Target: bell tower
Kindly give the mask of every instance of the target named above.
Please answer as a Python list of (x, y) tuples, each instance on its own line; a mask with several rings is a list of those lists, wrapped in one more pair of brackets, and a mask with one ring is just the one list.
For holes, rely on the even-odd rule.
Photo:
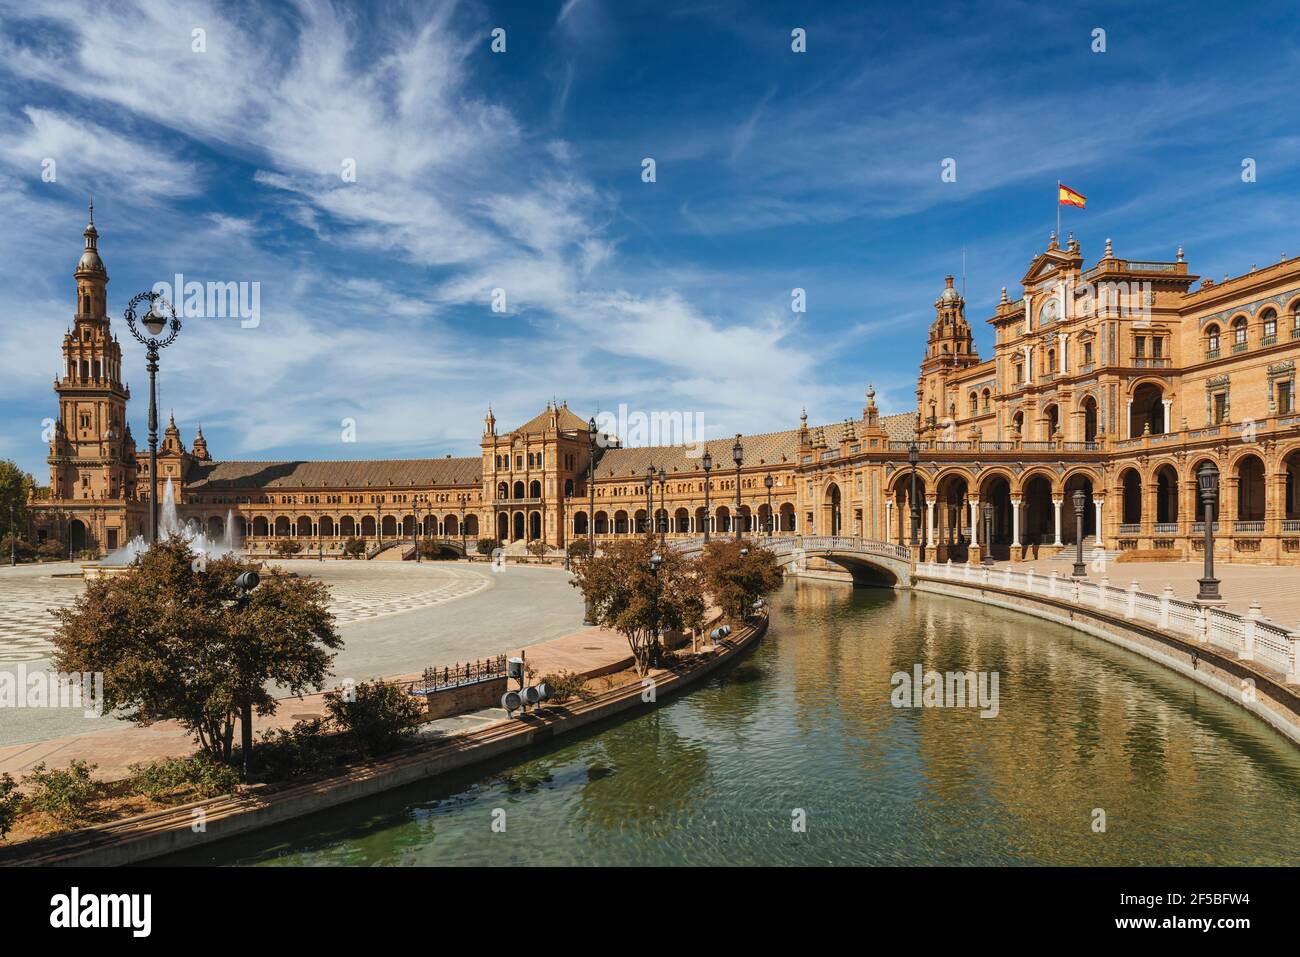
[(98, 233), (93, 221), (93, 201), (85, 230), (83, 251), (74, 271), (77, 295), (73, 326), (64, 336), (62, 347), (63, 367), (53, 386), (59, 398), (59, 413), (48, 459), (51, 469), (51, 496), (64, 500), (120, 500), (134, 496), (136, 463), (134, 443), (125, 417), (129, 391), (121, 381), (121, 346), (111, 332), (106, 300), (107, 272), (97, 250)]
[(949, 399), (947, 395), (947, 382), (954, 372), (980, 362), (971, 328), (964, 315), (964, 299), (954, 286), (954, 277), (948, 274), (944, 290), (935, 302), (936, 316), (930, 327), (926, 355), (921, 365), (917, 391), (918, 411), (926, 428), (934, 429), (950, 416)]

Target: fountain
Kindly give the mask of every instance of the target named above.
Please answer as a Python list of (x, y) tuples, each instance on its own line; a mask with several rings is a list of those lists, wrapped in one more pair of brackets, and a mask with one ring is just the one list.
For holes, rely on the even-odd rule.
[[(175, 535), (182, 537), (196, 554), (213, 560), (240, 551), (240, 537), (235, 529), (233, 508), (228, 510), (222, 537), (210, 539), (193, 518), (183, 524), (179, 518), (171, 477), (166, 480), (159, 514), (158, 531), (160, 540)], [(124, 571), (149, 547), (143, 535), (137, 535), (120, 548), (111, 552), (99, 561), (82, 564), (82, 576), (88, 579)]]

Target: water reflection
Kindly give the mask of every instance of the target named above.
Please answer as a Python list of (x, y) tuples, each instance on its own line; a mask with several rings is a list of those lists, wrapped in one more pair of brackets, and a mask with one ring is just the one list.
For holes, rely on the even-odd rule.
[[(804, 583), (787, 585), (776, 598), (772, 632), (744, 661), (654, 711), (551, 746), (527, 759), (473, 769), (174, 859), (174, 863), (402, 864), (700, 864), (1293, 863), (1300, 858), (1300, 758), (1291, 743), (1213, 694), (1134, 655), (1056, 625), (952, 599)], [(999, 716), (983, 719), (978, 708), (892, 708), (890, 678), (917, 665), (937, 671), (998, 671), (1000, 678)], [(802, 811), (808, 832), (795, 833), (790, 822)], [(1092, 829), (1097, 810), (1105, 813), (1105, 833)]]

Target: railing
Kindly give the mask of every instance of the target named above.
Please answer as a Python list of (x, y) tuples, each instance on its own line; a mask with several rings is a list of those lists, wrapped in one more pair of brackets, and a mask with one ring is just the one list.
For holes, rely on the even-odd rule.
[(491, 658), (439, 668), (426, 668), (419, 679), (404, 684), (407, 693), (413, 695), (426, 695), (439, 691), (478, 683), (502, 677), (506, 675), (506, 655), (499, 655)]
[(1098, 451), (1101, 447), (1101, 443), (1094, 441), (1068, 441), (1064, 444), (1066, 450), (1073, 451)]
[(1140, 523), (1126, 523), (1119, 526), (1119, 534), (1124, 535), (1138, 535), (1141, 531), (1141, 527)]
[(1281, 523), (1282, 532), (1300, 532), (1300, 519), (1284, 519)]
[(1176, 522), (1173, 523), (1156, 523), (1154, 526), (1154, 534), (1176, 534), (1178, 530), (1178, 526)]
[(1236, 532), (1258, 532), (1262, 533), (1264, 530), (1264, 521), (1260, 520), (1240, 520), (1234, 522), (1234, 528)]
[(1048, 451), (1053, 450), (1057, 447), (1053, 441), (1026, 441), (1021, 444), (1023, 449), (1029, 451)]
[[(1197, 535), (1202, 535), (1204, 532), (1204, 521), (1194, 522), (1191, 527), (1192, 534)], [(1213, 532), (1217, 534), (1220, 530), (1220, 523), (1216, 520), (1213, 524)]]
[(1016, 449), (1016, 443), (1011, 441), (980, 441), (979, 446), (981, 451), (1011, 451)]
[(916, 574), (930, 579), (988, 585), (1034, 595), (1066, 601), (1079, 606), (1116, 614), (1204, 644), (1213, 645), (1248, 661), (1255, 661), (1284, 675), (1287, 683), (1300, 684), (1300, 629), (1292, 631), (1263, 617), (1259, 602), (1253, 603), (1244, 615), (1175, 598), (1169, 585), (1159, 596), (1139, 591), (1135, 581), (1126, 588), (1114, 587), (1105, 577), (1099, 582), (1060, 577), (1054, 570), (1050, 575), (1013, 571), (1009, 565), (998, 568), (977, 565), (927, 562), (918, 564)]
[(882, 556), (906, 561), (910, 559), (909, 547), (888, 542), (847, 536), (803, 536), (804, 537), (760, 538), (755, 540), (757, 545), (768, 549), (779, 555), (789, 554), (799, 550), (806, 552), (826, 551), (856, 552)]

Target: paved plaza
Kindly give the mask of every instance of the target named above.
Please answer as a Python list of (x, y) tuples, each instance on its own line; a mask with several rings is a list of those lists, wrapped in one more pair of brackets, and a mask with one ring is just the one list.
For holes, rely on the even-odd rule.
[[(517, 649), (563, 636), (581, 627), (582, 602), (567, 573), (556, 568), (512, 565), (494, 573), (490, 565), (459, 562), (379, 563), (295, 560), (275, 563), (301, 574), (318, 577), (331, 587), (331, 605), (345, 644), (334, 661), (334, 681), (404, 674)], [(75, 571), (70, 563), (0, 569), (0, 668), (11, 669), (23, 662), (28, 671), (49, 669), (50, 608), (71, 603), (84, 586), (79, 578), (59, 577)], [(85, 718), (80, 711), (69, 709), (17, 709), (0, 717), (0, 755), (9, 747), (67, 736), (102, 733), (124, 724), (111, 718)]]

